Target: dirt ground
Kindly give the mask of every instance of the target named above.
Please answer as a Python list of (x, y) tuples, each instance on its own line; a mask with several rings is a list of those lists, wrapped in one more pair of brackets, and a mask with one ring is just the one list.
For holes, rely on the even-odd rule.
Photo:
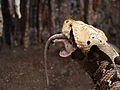
[[(7, 49), (0, 52), (0, 90), (45, 90), (46, 84), (45, 72), (44, 67), (43, 55), (44, 45), (39, 45), (35, 46), (32, 46), (26, 50), (25, 50), (21, 47), (17, 47), (16, 49), (12, 49), (11, 51)], [(48, 70), (50, 81), (50, 90), (90, 90), (91, 87), (93, 87), (93, 83), (91, 79), (87, 73), (84, 70), (81, 65), (82, 64), (81, 61), (71, 59), (71, 57), (66, 58), (62, 58), (58, 55), (59, 51), (57, 48), (50, 47), (48, 54), (48, 62), (47, 60), (48, 66)]]

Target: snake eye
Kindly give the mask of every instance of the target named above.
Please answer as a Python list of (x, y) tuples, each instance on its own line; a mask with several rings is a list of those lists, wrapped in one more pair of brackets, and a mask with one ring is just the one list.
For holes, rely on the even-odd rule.
[(100, 42), (102, 43), (101, 39)]

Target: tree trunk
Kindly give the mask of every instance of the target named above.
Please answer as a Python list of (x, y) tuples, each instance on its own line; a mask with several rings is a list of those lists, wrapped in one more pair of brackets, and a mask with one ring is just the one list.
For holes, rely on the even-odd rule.
[(29, 0), (22, 0), (21, 4), (22, 3), (21, 7), (22, 5), (22, 17), (23, 15), (21, 23), (23, 31), (22, 32), (22, 39), (23, 45), (25, 48), (29, 48), (28, 47), (30, 43), (29, 42)]
[(1, 0), (1, 5), (3, 20), (3, 32), (6, 44), (10, 46), (12, 45), (12, 43), (13, 37), (12, 37), (14, 32), (13, 27), (13, 23), (12, 18), (10, 14), (11, 10), (10, 12), (11, 9), (9, 9), (9, 4), (8, 0)]
[[(99, 28), (105, 32), (110, 42), (111, 42), (115, 44), (119, 47), (120, 47), (119, 43), (120, 41), (119, 36), (120, 38), (119, 32), (120, 14), (119, 9), (120, 1), (102, 0), (104, 1), (98, 0), (68, 0), (70, 1), (62, 0), (32, 0), (28, 1), (24, 0), (21, 0), (21, 8), (20, 8), (22, 12), (22, 21), (12, 17), (16, 17), (15, 12), (16, 12), (13, 7), (13, 1), (9, 0), (3, 0), (1, 1), (2, 7), (2, 11), (4, 23), (4, 28), (5, 40), (8, 45), (10, 45), (15, 42), (18, 41), (17, 43), (19, 44), (19, 39), (22, 38), (22, 44), (24, 41), (24, 46), (27, 47), (28, 47), (29, 44), (33, 44), (37, 42), (35, 41), (42, 42), (46, 41), (49, 36), (55, 33), (61, 32), (62, 25), (64, 20), (69, 16), (73, 16), (73, 19), (80, 20), (81, 20), (98, 28)], [(29, 43), (28, 45), (26, 44), (25, 46), (25, 43)], [(21, 26), (19, 22), (19, 21), (21, 22)], [(22, 35), (20, 34), (21, 32), (22, 34)], [(30, 5), (31, 7), (28, 6)], [(30, 27), (30, 31), (29, 29)], [(30, 38), (30, 42), (29, 40)]]

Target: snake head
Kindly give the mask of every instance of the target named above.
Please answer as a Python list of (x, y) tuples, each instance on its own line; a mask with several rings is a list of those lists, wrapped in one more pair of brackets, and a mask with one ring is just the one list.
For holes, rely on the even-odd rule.
[(70, 32), (72, 28), (72, 25), (74, 21), (73, 19), (66, 19), (64, 22), (62, 29), (62, 32), (69, 40), (70, 36)]

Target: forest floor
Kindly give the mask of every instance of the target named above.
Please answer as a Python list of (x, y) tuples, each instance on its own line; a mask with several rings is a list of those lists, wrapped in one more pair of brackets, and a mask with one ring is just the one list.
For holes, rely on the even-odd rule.
[[(10, 50), (7, 49), (0, 52), (0, 90), (45, 90), (46, 84), (45, 72), (44, 67), (44, 62), (43, 55), (44, 45), (38, 45), (34, 46), (30, 46), (27, 50), (25, 50), (21, 47), (18, 47), (14, 49)], [(71, 57), (65, 58), (61, 58), (58, 53), (59, 53), (59, 50), (56, 48), (51, 47), (49, 50), (48, 55), (48, 62), (47, 60), (48, 66), (48, 70), (50, 82), (50, 90), (90, 90), (91, 87), (93, 87), (93, 83), (91, 79), (87, 73), (84, 70), (81, 65), (82, 64), (81, 61), (71, 59)]]

